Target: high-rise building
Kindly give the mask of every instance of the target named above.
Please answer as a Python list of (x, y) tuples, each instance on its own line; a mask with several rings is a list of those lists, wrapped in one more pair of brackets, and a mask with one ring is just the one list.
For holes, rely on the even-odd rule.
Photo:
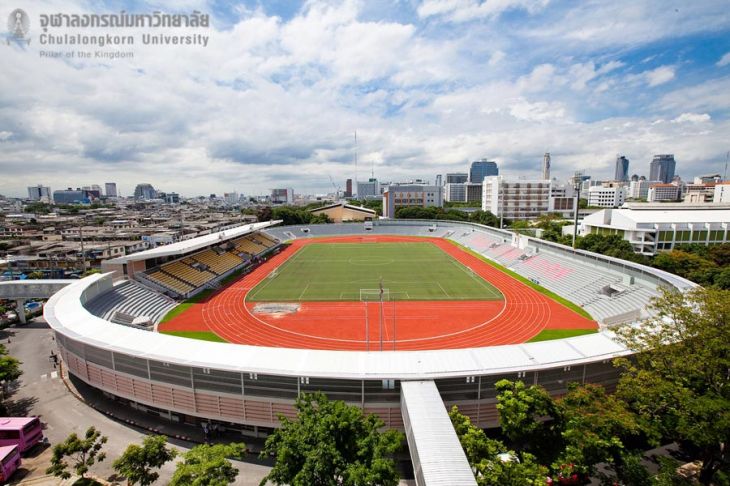
[(466, 173), (446, 173), (446, 184), (459, 184), (467, 182), (469, 175)]
[(28, 194), (28, 198), (34, 201), (51, 202), (51, 191), (50, 187), (44, 186), (40, 184), (36, 186), (31, 186), (27, 187)]
[(224, 202), (229, 205), (234, 205), (238, 204), (239, 200), (239, 198), (238, 193), (234, 191), (235, 192), (228, 193), (224, 193)]
[(109, 182), (105, 183), (105, 195), (108, 197), (118, 197), (117, 188), (116, 183), (112, 182)]
[(545, 180), (550, 180), (551, 158), (550, 153), (545, 153), (544, 155), (542, 167), (542, 179)]
[(380, 197), (380, 185), (377, 179), (371, 178), (366, 182), (357, 181), (357, 198), (362, 199)]
[(352, 179), (347, 179), (346, 182), (346, 187), (344, 195), (345, 198), (349, 198), (353, 197), (353, 183)]
[(482, 195), (482, 210), (490, 211), (497, 216), (501, 216), (507, 219), (534, 219), (548, 211), (551, 191), (551, 180), (524, 180), (520, 179), (508, 180), (501, 176), (492, 176), (484, 179)]
[(151, 184), (146, 183), (142, 183), (135, 186), (134, 197), (136, 199), (149, 200), (157, 198), (157, 192)]
[(496, 162), (487, 160), (486, 157), (477, 161), (472, 162), (469, 174), (469, 182), (481, 184), (486, 177), (499, 175), (499, 170)]
[(440, 186), (442, 185), (442, 175), (440, 174), (439, 173), (436, 177), (436, 181), (435, 185)]
[(658, 155), (654, 155), (652, 162), (650, 164), (650, 172), (649, 179), (653, 181), (660, 181), (664, 183), (669, 183), (674, 179), (676, 164), (673, 154), (660, 154)]
[(281, 189), (272, 189), (271, 194), (271, 202), (274, 204), (293, 204), (294, 199), (293, 190), (292, 188), (283, 188)]
[(447, 183), (444, 187), (444, 200), (448, 202), (466, 202), (467, 194), (466, 195), (467, 190), (466, 183)]
[(53, 199), (56, 204), (62, 204), (85, 203), (89, 201), (88, 192), (79, 188), (75, 190), (69, 188), (66, 190), (57, 190), (53, 192)]
[(615, 170), (614, 181), (628, 181), (629, 179), (628, 171), (629, 167), (629, 160), (624, 156), (618, 156), (615, 163)]

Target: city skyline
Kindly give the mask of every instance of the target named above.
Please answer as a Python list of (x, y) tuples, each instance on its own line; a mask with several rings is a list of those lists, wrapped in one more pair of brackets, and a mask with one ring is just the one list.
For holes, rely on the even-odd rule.
[[(249, 5), (196, 2), (191, 7), (212, 15), (207, 47), (135, 46), (133, 59), (73, 60), (40, 57), (38, 15), (48, 10), (47, 4), (33, 1), (21, 6), (31, 18), (29, 46), (1, 45), (8, 74), (1, 79), (3, 106), (0, 112), (0, 194), (19, 198), (38, 182), (57, 190), (114, 180), (120, 193), (128, 196), (139, 182), (187, 196), (236, 191), (245, 194), (263, 193), (262, 188), (293, 187), (297, 193), (331, 193), (330, 175), (341, 186), (347, 178), (355, 179), (355, 146), (352, 134), (358, 130), (359, 181), (366, 181), (373, 167), (378, 180), (435, 179), (436, 174), (467, 171), (469, 162), (485, 157), (498, 163), (501, 173), (533, 177), (540, 174), (543, 153), (552, 154), (551, 176), (564, 180), (578, 169), (604, 181), (612, 178), (617, 153), (631, 159), (630, 172), (648, 175), (653, 154), (675, 153), (678, 174), (686, 180), (703, 173), (723, 173), (730, 129), (728, 89), (730, 85), (730, 25), (725, 2), (630, 2), (570, 4), (566, 2), (501, 2), (498, 7), (490, 3), (426, 1), (414, 4), (363, 2)], [(92, 13), (84, 2), (62, 1), (52, 7), (59, 12)], [(126, 5), (128, 12), (154, 11), (154, 5), (142, 2)], [(94, 9), (116, 11), (120, 5), (101, 3)]]

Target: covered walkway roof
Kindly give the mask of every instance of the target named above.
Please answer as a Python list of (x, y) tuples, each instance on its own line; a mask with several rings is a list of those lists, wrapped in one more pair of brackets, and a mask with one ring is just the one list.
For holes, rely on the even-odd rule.
[(401, 409), (417, 486), (477, 486), (476, 480), (449, 417), (435, 382), (430, 381), (401, 381)]

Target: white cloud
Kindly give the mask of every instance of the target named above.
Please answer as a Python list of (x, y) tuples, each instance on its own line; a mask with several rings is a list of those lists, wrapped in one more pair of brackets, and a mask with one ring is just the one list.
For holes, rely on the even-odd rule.
[[(103, 63), (40, 59), (35, 41), (26, 51), (4, 45), (0, 97), (0, 194), (22, 194), (24, 186), (42, 182), (56, 188), (116, 180), (126, 195), (141, 181), (189, 195), (236, 190), (245, 194), (259, 194), (284, 183), (299, 192), (330, 191), (329, 174), (338, 181), (354, 176), (353, 130), (358, 129), (362, 177), (374, 163), (377, 178), (391, 179), (432, 178), (446, 170), (464, 169), (468, 160), (486, 155), (499, 161), (505, 173), (537, 173), (542, 152), (551, 149), (557, 175), (585, 168), (598, 177), (609, 172), (616, 152), (627, 153), (639, 166), (658, 152), (674, 152), (680, 165), (694, 163), (698, 169), (724, 151), (730, 124), (724, 111), (730, 109), (730, 78), (713, 79), (694, 85), (683, 79), (659, 100), (642, 98), (647, 83), (666, 83), (667, 72), (649, 71), (627, 82), (620, 50), (601, 50), (586, 56), (558, 32), (552, 37), (534, 37), (519, 31), (505, 33), (501, 18), (475, 2), (425, 2), (424, 18), (453, 19), (490, 18), (490, 29), (481, 24), (427, 26), (362, 15), (363, 2), (323, 3), (312, 1), (287, 20), (256, 10), (239, 9), (240, 18), (227, 21), (225, 29), (210, 28), (211, 42), (207, 48), (168, 48), (135, 46), (135, 59)], [(23, 7), (34, 16), (39, 11), (84, 11), (83, 3), (57, 1), (52, 7)], [(541, 2), (490, 2), (492, 12), (533, 4), (533, 13), (543, 14)], [(487, 30), (494, 42), (479, 43)], [(657, 118), (676, 121), (651, 124)]]
[(730, 64), (730, 52), (726, 52), (716, 64), (718, 67), (722, 67)]
[(532, 13), (545, 7), (549, 0), (489, 0), (485, 1), (475, 0), (425, 0), (417, 7), (417, 12), (420, 18), (439, 17), (447, 21), (459, 23), (485, 18), (494, 18), (509, 10), (516, 9), (522, 9)]
[(644, 74), (648, 86), (653, 87), (666, 83), (670, 81), (675, 78), (675, 68), (671, 66), (661, 66), (657, 68), (646, 72)]
[(489, 59), (488, 64), (491, 68), (497, 65), (503, 60), (504, 60), (506, 56), (505, 52), (501, 51), (502, 50), (498, 50), (494, 52), (493, 52)]
[(711, 120), (711, 116), (706, 113), (701, 114), (695, 113), (683, 113), (671, 121), (674, 123), (685, 123), (683, 122), (696, 123), (708, 122)]

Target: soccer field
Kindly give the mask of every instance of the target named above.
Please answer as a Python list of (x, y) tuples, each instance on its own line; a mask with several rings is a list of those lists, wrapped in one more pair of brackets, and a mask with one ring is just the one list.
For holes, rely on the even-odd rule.
[(384, 298), (391, 300), (502, 300), (502, 295), (497, 289), (432, 243), (313, 243), (302, 248), (253, 289), (246, 300), (256, 302), (318, 301), (339, 301), (378, 300), (380, 282), (385, 290)]

